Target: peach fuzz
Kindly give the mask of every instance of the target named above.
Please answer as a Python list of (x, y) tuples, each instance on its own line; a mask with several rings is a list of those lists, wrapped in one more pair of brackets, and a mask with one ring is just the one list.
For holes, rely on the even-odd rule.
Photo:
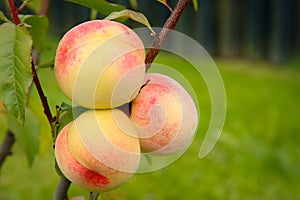
[[(114, 189), (129, 180), (137, 169), (140, 161), (140, 148), (138, 139), (132, 135), (136, 135), (134, 127), (129, 119), (122, 111), (116, 110), (89, 110), (82, 114), (62, 130), (57, 139), (55, 147), (57, 163), (64, 175), (74, 183), (88, 190), (102, 192)], [(128, 130), (132, 136), (126, 134)], [(115, 122), (115, 118), (119, 121)]]
[[(107, 20), (92, 20), (78, 25), (67, 32), (60, 41), (56, 53), (54, 70), (58, 84), (65, 95), (75, 103), (82, 106), (99, 109), (116, 107), (132, 100), (135, 96), (139, 87), (141, 86), (145, 72), (145, 62), (144, 64), (145, 54), (144, 47), (142, 42), (136, 33), (126, 26), (120, 23)], [(122, 95), (113, 94), (119, 91), (124, 91)]]
[(137, 129), (138, 135), (140, 139), (141, 147), (144, 152), (160, 156), (169, 155), (180, 152), (188, 147), (196, 131), (198, 124), (198, 116), (196, 107), (190, 95), (180, 84), (170, 77), (161, 74), (151, 73), (145, 75), (145, 81), (149, 82), (142, 88), (137, 96), (133, 101), (131, 107), (131, 117), (130, 117)]

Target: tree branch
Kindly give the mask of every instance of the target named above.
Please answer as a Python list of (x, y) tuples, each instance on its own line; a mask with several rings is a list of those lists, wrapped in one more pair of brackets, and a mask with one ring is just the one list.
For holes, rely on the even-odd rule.
[(168, 19), (166, 21), (163, 27), (158, 36), (159, 37), (156, 37), (151, 47), (146, 56), (145, 62), (146, 64), (146, 70), (148, 70), (151, 66), (151, 64), (154, 60), (158, 54), (163, 44), (166, 40), (171, 30), (174, 29), (175, 25), (178, 23), (179, 19), (183, 13), (184, 10), (187, 6), (190, 1), (191, 0), (179, 0), (173, 11), (170, 15)]
[(9, 130), (8, 130), (6, 134), (5, 138), (1, 146), (0, 153), (0, 168), (1, 168), (3, 163), (5, 160), (7, 156), (11, 154), (11, 149), (15, 140), (14, 134)]
[(63, 176), (60, 176), (60, 179), (57, 186), (55, 193), (53, 197), (53, 200), (68, 200), (68, 198), (67, 193), (71, 183), (68, 179)]

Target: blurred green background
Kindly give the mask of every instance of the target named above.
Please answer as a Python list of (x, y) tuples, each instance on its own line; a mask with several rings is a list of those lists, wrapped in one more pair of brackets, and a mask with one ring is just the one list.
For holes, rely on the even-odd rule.
[[(212, 1), (199, 1), (199, 9), (197, 13), (190, 7), (176, 28), (191, 36), (197, 32), (187, 31), (191, 26), (188, 22), (193, 16), (193, 30), (199, 27), (199, 36), (195, 37), (208, 51), (212, 56), (221, 73), (225, 86), (227, 98), (227, 114), (224, 128), (221, 136), (217, 144), (211, 153), (203, 159), (199, 159), (198, 155), (210, 118), (210, 97), (205, 84), (200, 76), (196, 76), (190, 64), (182, 58), (164, 53), (160, 54), (156, 61), (173, 67), (188, 79), (196, 92), (201, 114), (200, 125), (196, 136), (190, 148), (178, 160), (168, 167), (158, 171), (144, 174), (136, 174), (128, 183), (116, 190), (102, 195), (102, 199), (139, 200), (192, 199), (300, 199), (300, 105), (300, 87), (299, 28), (295, 22), (299, 23), (299, 12), (294, 11), (299, 7), (299, 1), (276, 1), (241, 1), (227, 0)], [(0, 171), (0, 199), (6, 200), (25, 199), (52, 199), (59, 178), (55, 171), (51, 134), (39, 100), (34, 86), (30, 98), (29, 107), (33, 110), (41, 124), (40, 143), (39, 153), (30, 168), (24, 153), (17, 141), (14, 145), (12, 151), (13, 155), (8, 157)], [(41, 56), (41, 63), (53, 59), (58, 41), (66, 30), (78, 23), (87, 19), (90, 11), (66, 2), (53, 0), (49, 14), (50, 18), (50, 28), (47, 43)], [(55, 81), (52, 69), (40, 69), (38, 73), (53, 112), (55, 105), (68, 101), (60, 91)], [(157, 16), (149, 19), (153, 25), (160, 26), (161, 20), (168, 14), (166, 9), (161, 5), (152, 1), (139, 1), (141, 10), (147, 10), (147, 5), (156, 5), (144, 12)], [(69, 192), (70, 196), (84, 196), (88, 199), (88, 192), (72, 184)], [(273, 17), (281, 15), (288, 18), (279, 20), (281, 28), (272, 29), (264, 26), (269, 22), (278, 23)], [(3, 139), (7, 126), (4, 116), (0, 113), (0, 142)], [(259, 28), (251, 27), (257, 25), (264, 30), (262, 35), (256, 37), (254, 29), (259, 32)], [(271, 39), (283, 37), (290, 42), (286, 43), (279, 39)], [(219, 19), (217, 24), (211, 19)], [(239, 14), (234, 14), (231, 9), (235, 10)], [(261, 19), (257, 13), (263, 14)], [(291, 30), (285, 27), (291, 25)], [(207, 31), (207, 37), (202, 36)], [(253, 19), (254, 15), (258, 20)]]

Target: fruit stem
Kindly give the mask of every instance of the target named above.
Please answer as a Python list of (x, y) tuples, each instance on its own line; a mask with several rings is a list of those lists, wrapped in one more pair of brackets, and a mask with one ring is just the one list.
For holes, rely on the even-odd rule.
[(158, 36), (156, 36), (152, 45), (146, 56), (145, 62), (146, 64), (146, 71), (150, 68), (152, 63), (158, 54), (160, 50), (161, 47), (166, 40), (171, 30), (174, 29), (175, 25), (178, 23), (179, 19), (183, 13), (183, 12), (187, 6), (190, 1), (191, 0), (179, 0), (175, 7), (173, 11), (168, 18), (165, 23)]

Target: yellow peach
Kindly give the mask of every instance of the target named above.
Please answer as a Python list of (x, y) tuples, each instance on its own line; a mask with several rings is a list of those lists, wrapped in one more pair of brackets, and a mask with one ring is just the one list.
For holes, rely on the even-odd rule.
[(136, 33), (126, 26), (120, 23), (107, 20), (92, 20), (78, 25), (67, 32), (60, 41), (57, 50), (55, 60), (55, 73), (58, 84), (65, 95), (75, 103), (82, 106), (99, 109), (116, 107), (131, 101), (136, 95), (139, 88), (142, 84), (145, 73), (145, 53), (143, 43)]
[(196, 107), (190, 95), (180, 84), (170, 77), (161, 74), (151, 73), (145, 76), (145, 82), (148, 81), (146, 85), (142, 88), (136, 98), (133, 100), (131, 108), (131, 119), (136, 127), (138, 135), (140, 139), (141, 147), (144, 152), (150, 153), (156, 155), (170, 155), (184, 150), (190, 143), (196, 131), (198, 124), (198, 116)]
[(63, 174), (72, 182), (88, 190), (93, 191), (102, 192), (111, 190), (121, 185), (131, 178), (138, 168), (140, 160), (140, 150), (139, 141), (135, 132), (135, 128), (129, 118), (121, 111), (115, 109), (110, 110), (90, 110), (85, 112), (62, 129), (56, 140), (55, 151), (57, 162)]

